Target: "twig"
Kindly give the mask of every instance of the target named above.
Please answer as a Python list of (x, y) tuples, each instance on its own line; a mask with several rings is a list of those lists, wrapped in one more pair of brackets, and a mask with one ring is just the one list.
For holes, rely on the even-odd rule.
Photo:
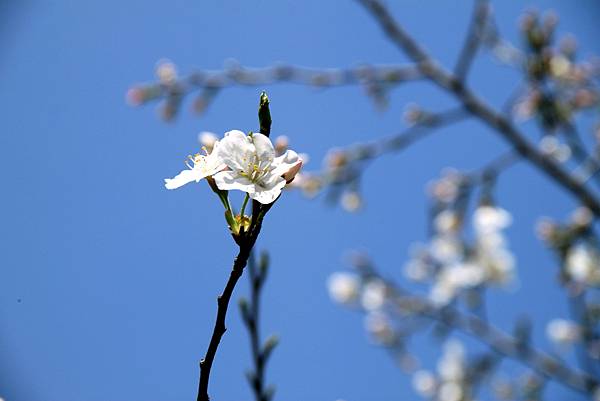
[[(237, 257), (235, 258), (230, 276), (222, 293), (217, 299), (217, 315), (210, 342), (205, 356), (200, 363), (200, 375), (198, 389), (197, 401), (209, 401), (208, 388), (211, 367), (221, 339), (226, 330), (225, 321), (230, 299), (236, 284), (241, 276), (250, 256), (252, 250), (261, 231), (264, 216), (272, 207), (278, 201), (277, 197), (272, 203), (264, 205), (254, 200), (250, 226), (246, 232), (242, 227), (238, 233), (232, 233), (233, 238), (240, 248)], [(267, 136), (270, 134), (271, 120), (269, 108), (269, 100), (265, 92), (261, 92), (258, 111), (259, 123), (262, 133)], [(243, 218), (242, 214), (239, 218)]]
[(225, 321), (230, 299), (234, 289), (247, 263), (253, 244), (254, 243), (241, 243), (238, 254), (234, 261), (231, 273), (226, 285), (222, 293), (217, 300), (218, 307), (216, 321), (208, 348), (205, 356), (200, 363), (200, 377), (198, 391), (197, 401), (209, 401), (208, 388), (211, 367), (221, 339), (226, 330)]
[(254, 370), (247, 373), (248, 380), (253, 391), (256, 401), (268, 401), (272, 398), (274, 391), (273, 387), (266, 388), (265, 383), (265, 369), (268, 359), (277, 343), (276, 337), (271, 336), (262, 347), (261, 345), (260, 334), (260, 298), (262, 289), (266, 280), (268, 268), (268, 258), (266, 254), (262, 254), (257, 271), (255, 258), (253, 255), (249, 260), (248, 266), (251, 294), (250, 301), (243, 299), (240, 300), (240, 306), (242, 317), (250, 336), (251, 351), (254, 364)]
[(465, 313), (451, 306), (438, 308), (422, 297), (411, 294), (398, 287), (394, 282), (381, 276), (372, 266), (360, 265), (360, 271), (366, 279), (376, 278), (385, 282), (388, 289), (393, 295), (398, 306), (402, 312), (402, 318), (406, 318), (406, 313), (413, 313), (431, 319), (458, 330), (482, 342), (498, 353), (510, 358), (521, 362), (542, 376), (555, 380), (579, 392), (591, 394), (600, 384), (595, 378), (583, 372), (574, 370), (547, 354), (532, 347), (528, 344), (524, 344), (516, 338), (501, 331), (476, 315)]
[(400, 133), (371, 142), (363, 143), (352, 146), (352, 153), (357, 154), (357, 159), (364, 160), (376, 158), (386, 153), (397, 152), (411, 145), (417, 141), (424, 138), (436, 128), (463, 121), (470, 116), (463, 107), (458, 107), (441, 112), (428, 114), (419, 121), (414, 124)]
[(524, 135), (513, 126), (510, 120), (490, 107), (472, 92), (456, 77), (437, 64), (392, 17), (385, 6), (379, 0), (357, 0), (372, 14), (390, 39), (411, 58), (417, 63), (424, 75), (441, 88), (453, 94), (464, 106), (471, 113), (492, 128), (511, 144), (515, 151), (527, 159), (534, 165), (551, 177), (565, 189), (577, 198), (593, 212), (595, 216), (600, 216), (600, 202), (595, 194), (553, 160), (540, 152), (528, 141)]
[(469, 69), (483, 39), (483, 33), (489, 14), (490, 8), (488, 0), (475, 0), (474, 9), (468, 31), (454, 71), (455, 76), (462, 81), (466, 79)]

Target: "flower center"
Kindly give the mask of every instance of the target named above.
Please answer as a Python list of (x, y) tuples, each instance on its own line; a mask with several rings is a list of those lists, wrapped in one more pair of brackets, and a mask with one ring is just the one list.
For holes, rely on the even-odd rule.
[(248, 179), (254, 183), (260, 182), (272, 169), (270, 160), (260, 160), (258, 155), (254, 154), (249, 158), (246, 166), (245, 171), (241, 171), (240, 174)]

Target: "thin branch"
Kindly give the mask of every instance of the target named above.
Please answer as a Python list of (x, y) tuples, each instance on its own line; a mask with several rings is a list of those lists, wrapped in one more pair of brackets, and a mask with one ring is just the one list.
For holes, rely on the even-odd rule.
[(492, 128), (508, 141), (517, 152), (553, 179), (590, 209), (596, 216), (600, 216), (600, 199), (581, 182), (566, 171), (557, 162), (538, 151), (526, 138), (522, 133), (513, 126), (511, 121), (501, 114), (497, 112), (472, 92), (459, 80), (436, 63), (393, 18), (386, 8), (377, 0), (357, 0), (372, 14), (390, 39), (402, 50), (417, 63), (422, 72), (433, 82), (456, 97), (468, 111)]
[(173, 109), (168, 117), (173, 117), (181, 103), (182, 98), (192, 92), (200, 90), (200, 94), (195, 106), (198, 111), (202, 111), (220, 90), (232, 86), (260, 86), (285, 82), (321, 88), (336, 87), (351, 85), (382, 85), (389, 87), (409, 81), (421, 80), (423, 76), (419, 68), (413, 65), (371, 65), (365, 64), (350, 68), (335, 68), (323, 69), (309, 68), (290, 65), (280, 65), (262, 68), (249, 68), (236, 63), (226, 66), (223, 70), (195, 72), (186, 77), (175, 79), (168, 81), (134, 86), (128, 93), (128, 101), (135, 106), (153, 100), (166, 99)]
[(461, 81), (465, 81), (471, 65), (483, 40), (483, 32), (489, 16), (490, 8), (488, 0), (475, 0), (474, 7), (472, 14), (471, 20), (465, 40), (454, 71), (455, 76)]
[(496, 328), (476, 315), (462, 312), (456, 308), (450, 306), (442, 308), (438, 308), (422, 297), (406, 292), (390, 280), (383, 277), (370, 266), (361, 265), (360, 270), (367, 280), (375, 278), (383, 281), (392, 293), (404, 319), (407, 313), (413, 313), (433, 320), (460, 331), (482, 342), (498, 353), (515, 360), (519, 361), (544, 377), (555, 380), (581, 393), (591, 394), (600, 384), (596, 379), (586, 373), (572, 369), (553, 357), (532, 347), (528, 344), (524, 344), (516, 338)]
[(248, 265), (251, 295), (249, 302), (243, 298), (240, 302), (240, 307), (243, 319), (250, 336), (251, 351), (254, 365), (254, 371), (248, 372), (247, 376), (255, 397), (255, 401), (269, 401), (272, 397), (274, 392), (273, 387), (266, 387), (265, 382), (265, 369), (268, 359), (277, 343), (276, 337), (270, 337), (263, 346), (261, 346), (260, 331), (260, 299), (262, 289), (266, 280), (268, 265), (268, 259), (265, 253), (261, 257), (257, 271), (255, 256), (251, 256)]
[(198, 391), (197, 401), (209, 401), (208, 388), (211, 367), (221, 339), (226, 330), (225, 321), (229, 303), (231, 296), (236, 285), (243, 272), (249, 258), (253, 243), (241, 243), (238, 254), (234, 261), (230, 276), (222, 293), (217, 300), (218, 307), (216, 319), (211, 339), (205, 356), (200, 363), (200, 377)]
[(513, 151), (509, 151), (498, 156), (478, 170), (472, 173), (467, 174), (466, 178), (470, 181), (478, 182), (486, 180), (495, 180), (498, 175), (514, 165), (514, 164), (523, 159)]
[(463, 108), (459, 107), (436, 113), (428, 113), (412, 126), (397, 134), (374, 141), (352, 146), (352, 153), (357, 154), (357, 159), (364, 160), (376, 158), (384, 154), (399, 151), (411, 145), (417, 141), (424, 138), (430, 133), (434, 132), (437, 128), (463, 121), (471, 115)]

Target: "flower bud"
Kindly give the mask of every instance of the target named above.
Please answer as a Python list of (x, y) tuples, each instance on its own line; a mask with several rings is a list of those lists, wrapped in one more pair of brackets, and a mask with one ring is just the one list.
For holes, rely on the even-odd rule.
[(289, 141), (288, 137), (284, 135), (279, 135), (275, 140), (274, 147), (277, 155), (282, 155), (287, 150), (289, 145)]
[(169, 85), (173, 84), (177, 79), (177, 73), (175, 65), (171, 61), (167, 59), (161, 59), (157, 64), (155, 73), (157, 77), (162, 84)]

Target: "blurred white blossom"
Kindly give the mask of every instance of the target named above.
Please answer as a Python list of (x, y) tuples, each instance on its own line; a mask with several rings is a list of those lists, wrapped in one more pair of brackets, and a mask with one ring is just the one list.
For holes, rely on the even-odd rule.
[(375, 311), (367, 314), (365, 318), (365, 327), (367, 331), (376, 342), (383, 344), (390, 344), (394, 341), (395, 337), (395, 333), (388, 316), (383, 313), (379, 311)]
[(455, 232), (458, 228), (460, 223), (460, 219), (455, 211), (447, 209), (437, 214), (434, 220), (434, 225), (437, 232), (442, 233), (450, 233)]
[(355, 274), (339, 272), (335, 272), (328, 279), (327, 284), (330, 297), (335, 301), (339, 303), (346, 304), (350, 303), (356, 300), (359, 294), (360, 280)]
[(174, 63), (167, 59), (162, 59), (157, 63), (155, 72), (157, 77), (162, 84), (169, 85), (174, 83), (177, 79), (177, 71)]
[(218, 140), (218, 138), (214, 133), (206, 131), (205, 131), (198, 133), (198, 140), (199, 142), (209, 153), (212, 152), (213, 148), (215, 144)]
[(461, 241), (456, 235), (450, 234), (441, 234), (433, 237), (430, 243), (430, 251), (432, 256), (441, 264), (446, 264), (453, 263), (460, 259), (463, 251), (463, 247)]
[(415, 372), (412, 378), (412, 383), (415, 390), (419, 394), (424, 397), (429, 398), (435, 395), (437, 385), (437, 381), (434, 375), (430, 372), (426, 370), (420, 370)]
[(553, 158), (559, 162), (564, 162), (568, 160), (571, 156), (571, 148), (566, 144), (560, 142), (558, 138), (554, 135), (545, 135), (540, 142), (539, 147), (544, 154)]
[(563, 319), (554, 319), (548, 323), (546, 329), (546, 333), (549, 339), (556, 344), (563, 346), (571, 344), (575, 342), (579, 339), (580, 335), (580, 329), (578, 325), (571, 321)]
[(369, 280), (364, 286), (362, 291), (361, 302), (363, 308), (369, 311), (373, 311), (379, 309), (384, 305), (386, 297), (386, 285), (379, 280)]
[(405, 264), (404, 268), (404, 272), (405, 276), (411, 280), (418, 282), (423, 282), (431, 278), (433, 271), (430, 263), (427, 259), (428, 253), (422, 250), (415, 252), (414, 256)]
[(341, 204), (344, 210), (351, 212), (356, 212), (362, 207), (363, 201), (361, 195), (357, 191), (351, 190), (349, 191), (344, 191), (341, 197)]
[(570, 278), (576, 281), (586, 284), (591, 285), (600, 283), (600, 272), (599, 268), (600, 258), (597, 251), (588, 245), (578, 244), (568, 249), (565, 261), (566, 271)]

